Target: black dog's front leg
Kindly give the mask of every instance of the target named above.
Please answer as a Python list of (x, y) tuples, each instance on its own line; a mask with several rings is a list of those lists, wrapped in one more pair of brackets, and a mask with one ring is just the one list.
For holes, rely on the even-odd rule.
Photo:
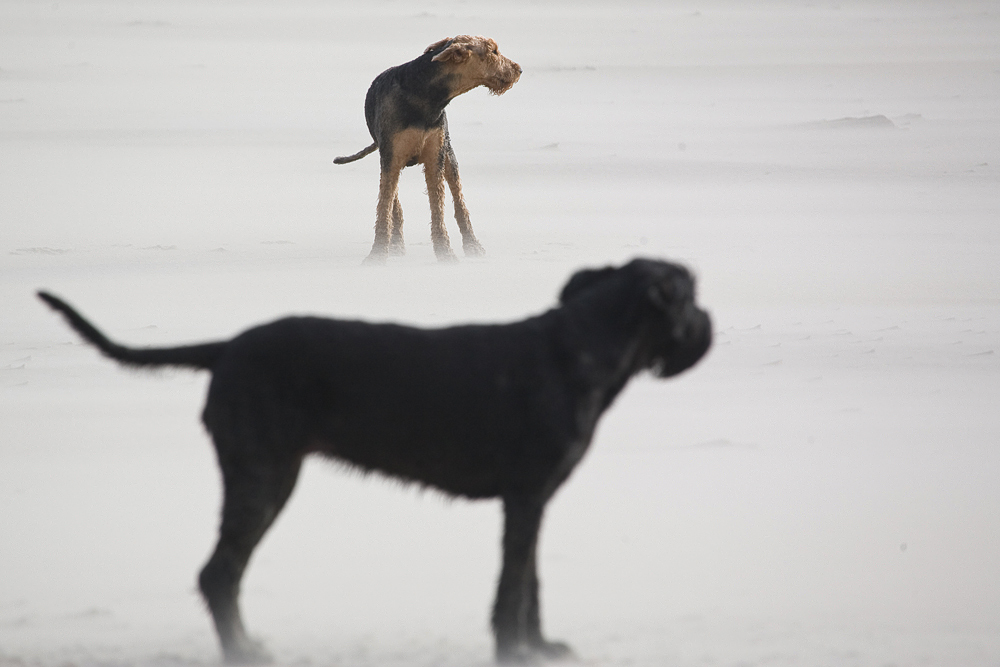
[(504, 498), (503, 561), (492, 618), (496, 644), (496, 657), (499, 662), (516, 662), (527, 658), (527, 628), (530, 605), (532, 580), (538, 581), (533, 575), (538, 532), (543, 512), (543, 503), (535, 499), (513, 498)]
[(525, 640), (531, 652), (552, 659), (568, 658), (573, 656), (573, 652), (565, 642), (547, 640), (542, 636), (540, 614), (539, 591), (539, 583), (537, 572), (536, 558), (533, 553), (530, 563), (530, 570), (528, 582), (528, 605), (525, 630)]
[(537, 540), (545, 502), (536, 498), (506, 497), (504, 503), (503, 562), (493, 614), (493, 626), (496, 642), (496, 657), (499, 662), (525, 662), (537, 655), (549, 657), (563, 657), (571, 652), (565, 644), (546, 641), (541, 634), (536, 563)]

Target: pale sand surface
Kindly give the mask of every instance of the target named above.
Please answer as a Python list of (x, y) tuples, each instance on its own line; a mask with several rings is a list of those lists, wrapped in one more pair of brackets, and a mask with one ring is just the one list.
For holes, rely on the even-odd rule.
[[(0, 666), (212, 665), (219, 653), (193, 582), (213, 543), (219, 495), (213, 452), (197, 420), (207, 378), (196, 373), (129, 373), (98, 357), (32, 296), (42, 286), (63, 295), (123, 342), (156, 345), (224, 337), (282, 314), (309, 313), (428, 325), (515, 319), (546, 309), (573, 270), (645, 255), (681, 260), (698, 272), (702, 300), (714, 315), (718, 342), (703, 364), (673, 381), (638, 378), (608, 414), (588, 456), (551, 505), (542, 539), (543, 616), (549, 634), (573, 644), (583, 665), (972, 667), (1000, 665), (1000, 12), (994, 2), (793, 2), (195, 2), (3, 2), (0, 10)], [(296, 495), (255, 556), (243, 590), (247, 622), (284, 665), (490, 665), (488, 611), (498, 566), (499, 505), (454, 501), (315, 461), (307, 466)], [(378, 158), (338, 167), (331, 160), (368, 145), (361, 104), (371, 78), (443, 36), (486, 34), (525, 69), (520, 83), (499, 99), (480, 89), (452, 102), (449, 121), (474, 224), (488, 256), (447, 267), (434, 263), (420, 172), (406, 171), (401, 191), (410, 253), (379, 270), (360, 266), (372, 240)]]

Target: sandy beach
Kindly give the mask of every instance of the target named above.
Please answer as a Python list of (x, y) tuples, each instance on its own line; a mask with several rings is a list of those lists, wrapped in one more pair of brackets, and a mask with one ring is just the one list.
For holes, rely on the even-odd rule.
[[(221, 655), (194, 581), (214, 542), (221, 493), (213, 449), (199, 421), (207, 374), (124, 371), (84, 344), (33, 295), (43, 287), (69, 300), (116, 340), (151, 346), (220, 339), (286, 314), (309, 314), (430, 326), (517, 320), (552, 306), (573, 271), (648, 256), (683, 262), (698, 275), (701, 302), (713, 315), (716, 344), (700, 365), (670, 381), (639, 376), (606, 414), (588, 455), (548, 508), (540, 546), (543, 627), (592, 667), (994, 667), (1000, 664), (1000, 7), (994, 2), (587, 2), (432, 0), (49, 2), (8, 0), (0, 9), (0, 667), (163, 667), (217, 665)], [(441, 667), (492, 665), (489, 611), (499, 566), (500, 504), (454, 500), (317, 459), (308, 462), (292, 500), (254, 556), (242, 590), (246, 623), (283, 665)], [(372, 78), (445, 36), (487, 34), (524, 69), (520, 82), (499, 98), (480, 87), (448, 107), (450, 132), (483, 258), (463, 258), (448, 204), (449, 231), (461, 262), (442, 266), (433, 257), (423, 176), (408, 168), (399, 186), (409, 252), (381, 267), (361, 266), (372, 242), (379, 169), (376, 155), (346, 166), (332, 161), (370, 144), (362, 108)]]

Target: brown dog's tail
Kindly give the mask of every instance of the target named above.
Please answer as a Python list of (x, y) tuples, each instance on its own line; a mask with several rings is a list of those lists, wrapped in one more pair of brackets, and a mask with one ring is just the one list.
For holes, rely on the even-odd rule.
[(344, 164), (358, 160), (374, 152), (378, 147), (377, 143), (372, 143), (371, 145), (350, 156), (338, 157), (334, 159), (334, 164)]
[(137, 367), (161, 366), (163, 365), (189, 367), (199, 369), (211, 369), (221, 355), (226, 345), (226, 342), (219, 342), (167, 348), (131, 348), (115, 343), (110, 340), (64, 301), (44, 291), (39, 291), (37, 296), (52, 308), (62, 314), (72, 328), (86, 340), (98, 348), (103, 354), (124, 364)]

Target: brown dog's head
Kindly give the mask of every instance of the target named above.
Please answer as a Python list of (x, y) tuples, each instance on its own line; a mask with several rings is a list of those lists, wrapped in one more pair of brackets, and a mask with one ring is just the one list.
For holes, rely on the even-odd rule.
[(427, 47), (425, 53), (437, 52), (431, 60), (446, 66), (456, 78), (456, 96), (481, 85), (489, 89), (492, 94), (501, 95), (512, 87), (518, 80), (522, 70), (518, 64), (500, 54), (496, 42), (489, 38), (479, 36), (460, 35), (441, 40)]

